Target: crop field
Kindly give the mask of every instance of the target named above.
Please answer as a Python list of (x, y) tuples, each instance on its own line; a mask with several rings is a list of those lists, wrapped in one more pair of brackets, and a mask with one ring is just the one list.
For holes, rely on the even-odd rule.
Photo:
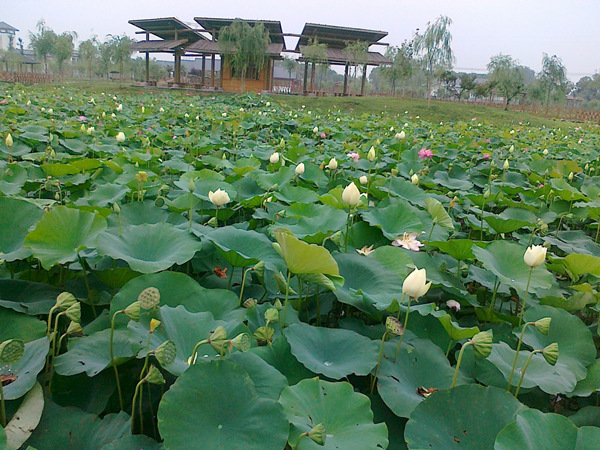
[(436, 104), (428, 122), (423, 104), (404, 110), (390, 99), (355, 99), (357, 111), (345, 99), (310, 99), (243, 95), (233, 96), (54, 86), (0, 85), (0, 448), (137, 450), (141, 449), (454, 449), (597, 448), (600, 437), (598, 333), (600, 266), (600, 127), (490, 112), (450, 105), (455, 117)]

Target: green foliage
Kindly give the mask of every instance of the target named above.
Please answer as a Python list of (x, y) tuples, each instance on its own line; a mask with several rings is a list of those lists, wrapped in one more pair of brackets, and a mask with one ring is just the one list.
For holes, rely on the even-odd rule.
[(508, 105), (512, 99), (519, 95), (523, 91), (524, 81), (522, 73), (519, 68), (518, 61), (514, 60), (510, 55), (505, 55), (501, 54), (493, 56), (487, 66), (488, 71), (490, 74), (490, 81), (495, 83), (495, 88), (503, 95), (505, 102), (505, 109), (507, 109)]

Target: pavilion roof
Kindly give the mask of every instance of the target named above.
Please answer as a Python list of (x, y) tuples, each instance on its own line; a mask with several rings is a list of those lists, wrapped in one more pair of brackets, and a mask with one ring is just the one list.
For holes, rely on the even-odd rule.
[[(212, 41), (198, 41), (185, 48), (186, 53), (194, 53), (217, 54), (223, 54), (224, 52), (222, 48), (220, 48), (218, 42)], [(284, 49), (284, 45), (279, 43), (269, 43), (267, 53), (270, 56), (279, 57), (281, 53)]]
[(143, 19), (135, 20), (130, 20), (129, 23), (147, 32), (165, 40), (175, 40), (176, 35), (178, 40), (181, 39), (185, 39), (190, 43), (208, 39), (199, 32), (175, 17), (168, 17), (164, 18)]
[[(330, 64), (341, 64), (352, 63), (354, 62), (350, 56), (343, 51), (343, 49), (331, 48), (326, 48), (326, 54), (327, 62)], [(385, 56), (384, 57), (381, 53), (369, 51), (367, 54), (366, 64), (375, 66), (392, 64)], [(300, 50), (302, 54), (305, 46), (301, 46)], [(304, 60), (301, 56), (300, 60)]]
[(342, 49), (346, 47), (348, 43), (359, 41), (367, 43), (371, 45), (379, 41), (389, 33), (382, 31), (345, 27), (310, 23), (306, 23), (303, 30), (295, 50), (300, 52), (300, 48), (309, 44), (309, 40), (316, 38), (318, 42), (326, 44), (329, 49)]
[[(136, 42), (131, 45), (131, 50), (139, 52), (160, 52), (171, 53), (175, 48), (179, 47), (188, 42), (187, 39), (182, 39), (178, 40), (153, 40), (145, 41), (145, 40)], [(209, 42), (207, 41), (196, 41), (199, 42)]]
[(264, 20), (221, 18), (217, 18), (195, 17), (194, 20), (213, 36), (214, 40), (218, 40), (218, 34), (223, 27), (231, 25), (234, 21), (239, 20), (247, 23), (252, 26), (259, 24), (263, 24), (264, 28), (269, 32), (269, 37), (272, 43), (282, 44), (285, 49), (285, 42), (284, 42), (282, 26), (280, 21)]

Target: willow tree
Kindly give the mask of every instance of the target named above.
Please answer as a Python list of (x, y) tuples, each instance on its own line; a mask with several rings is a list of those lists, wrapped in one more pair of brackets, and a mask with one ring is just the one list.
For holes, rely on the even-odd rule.
[(77, 37), (77, 33), (73, 32), (65, 32), (60, 35), (56, 37), (54, 44), (53, 53), (57, 61), (58, 69), (60, 75), (63, 76), (63, 65), (65, 61), (72, 57), (74, 48), (74, 41)]
[(438, 69), (451, 69), (454, 59), (453, 53), (451, 47), (452, 36), (448, 28), (452, 24), (452, 20), (446, 16), (439, 16), (433, 24), (428, 23), (425, 32), (421, 35), (417, 34), (414, 39), (414, 50), (416, 54), (420, 56), (426, 77), (428, 106), (430, 105), (431, 89), (432, 82)]
[(241, 91), (245, 93), (245, 80), (249, 70), (256, 70), (257, 75), (261, 72), (267, 61), (268, 46), (270, 42), (268, 31), (264, 27), (263, 23), (258, 23), (252, 26), (247, 22), (236, 19), (231, 25), (221, 28), (218, 37), (219, 51), (225, 56), (225, 62), (231, 66), (232, 72), (239, 74), (241, 81)]
[(55, 32), (47, 26), (43, 19), (36, 24), (37, 33), (30, 33), (29, 40), (30, 38), (30, 45), (33, 49), (36, 55), (44, 60), (45, 73), (48, 73), (47, 57), (53, 52), (55, 42), (57, 37)]
[(523, 92), (524, 84), (524, 77), (518, 62), (509, 55), (504, 55), (501, 53), (492, 57), (487, 65), (489, 76), (489, 80), (495, 84), (495, 89), (503, 95), (505, 100), (505, 110), (507, 110), (509, 102), (514, 98)]
[(319, 43), (316, 37), (309, 41), (308, 45), (304, 46), (302, 50), (302, 54), (303, 58), (306, 62), (311, 63), (311, 74), (310, 91), (314, 91), (315, 70), (316, 64), (323, 64), (327, 62), (327, 46), (323, 43)]
[(546, 105), (547, 107), (549, 105), (551, 97), (557, 99), (565, 96), (568, 84), (566, 69), (559, 57), (555, 55), (551, 56), (543, 52), (542, 65), (542, 70), (540, 76), (540, 80), (544, 88)]
[(92, 79), (93, 67), (94, 63), (97, 59), (100, 53), (98, 41), (96, 36), (91, 37), (93, 38), (87, 40), (80, 43), (79, 48), (79, 54), (82, 61), (86, 64), (89, 78)]

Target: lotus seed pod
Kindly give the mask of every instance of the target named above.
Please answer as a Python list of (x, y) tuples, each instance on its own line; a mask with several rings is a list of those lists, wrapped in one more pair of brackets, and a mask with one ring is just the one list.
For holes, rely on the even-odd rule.
[(251, 309), (255, 307), (257, 303), (256, 299), (252, 298), (249, 298), (245, 300), (243, 304), (244, 308), (249, 309)]
[(323, 423), (319, 423), (311, 429), (308, 433), (308, 437), (314, 441), (318, 445), (322, 446), (325, 444), (326, 436), (326, 432), (325, 427)]
[(256, 329), (253, 335), (254, 339), (261, 345), (265, 345), (266, 343), (271, 341), (274, 335), (274, 329), (267, 326), (263, 326)]
[(158, 361), (163, 367), (171, 365), (175, 360), (177, 353), (177, 348), (175, 343), (171, 340), (167, 340), (160, 345), (155, 351), (155, 356)]
[(153, 318), (152, 320), (151, 318), (149, 329), (150, 327), (150, 332), (154, 332), (158, 327), (161, 323), (161, 321)]
[(165, 205), (165, 201), (164, 197), (160, 196), (158, 196), (155, 200), (155, 205), (156, 207), (160, 208)]
[(391, 169), (391, 175), (393, 176), (397, 176), (399, 172), (400, 171), (396, 168), (392, 168), (394, 169)]
[(143, 171), (139, 171), (136, 175), (136, 180), (140, 183), (142, 183), (147, 182), (148, 178), (148, 176), (147, 172)]
[(548, 335), (551, 321), (551, 317), (547, 317), (538, 320), (534, 322), (534, 326), (544, 335)]
[(59, 294), (56, 301), (56, 306), (61, 310), (65, 310), (67, 309), (77, 302), (76, 298), (70, 293), (68, 292), (64, 292), (60, 294)]
[(68, 308), (65, 312), (65, 314), (71, 321), (79, 323), (81, 320), (81, 307), (79, 302), (76, 302)]
[(493, 333), (490, 329), (489, 331), (484, 331), (477, 334), (472, 338), (471, 342), (473, 346), (474, 354), (478, 357), (483, 358), (487, 358), (490, 354), (492, 350)]
[(250, 348), (251, 347), (250, 336), (246, 333), (240, 333), (240, 334), (230, 341), (231, 345), (239, 351), (243, 352), (247, 352)]
[(218, 326), (211, 334), (209, 338), (209, 342), (215, 351), (221, 355), (223, 355), (226, 353), (227, 345), (227, 334), (225, 328), (222, 326)]
[(139, 320), (141, 312), (141, 308), (140, 303), (139, 301), (135, 301), (124, 309), (123, 313), (132, 320), (137, 321)]
[(138, 301), (142, 309), (147, 310), (151, 309), (158, 306), (160, 302), (160, 293), (158, 289), (154, 287), (148, 287), (141, 292), (138, 297)]
[(278, 309), (273, 307), (266, 310), (265, 315), (265, 320), (271, 323), (277, 323), (279, 320), (279, 311)]
[(160, 385), (165, 384), (165, 380), (160, 371), (156, 366), (152, 365), (151, 365), (147, 374), (144, 378), (144, 382), (145, 381), (150, 384)]
[(386, 326), (386, 330), (390, 335), (395, 336), (399, 336), (403, 334), (404, 332), (403, 327), (399, 320), (396, 318), (392, 316), (388, 316), (386, 319), (385, 326)]
[(11, 339), (0, 343), (0, 365), (10, 365), (14, 364), (20, 360), (24, 353), (25, 345), (23, 341), (19, 339)]
[(558, 343), (551, 343), (546, 347), (542, 350), (542, 354), (545, 359), (550, 365), (554, 366), (556, 363), (559, 356), (559, 350)]
[(264, 277), (265, 265), (264, 261), (259, 261), (253, 268), (254, 272), (260, 277)]
[(67, 335), (78, 334), (83, 332), (83, 330), (79, 322), (71, 321), (68, 327), (67, 331)]

